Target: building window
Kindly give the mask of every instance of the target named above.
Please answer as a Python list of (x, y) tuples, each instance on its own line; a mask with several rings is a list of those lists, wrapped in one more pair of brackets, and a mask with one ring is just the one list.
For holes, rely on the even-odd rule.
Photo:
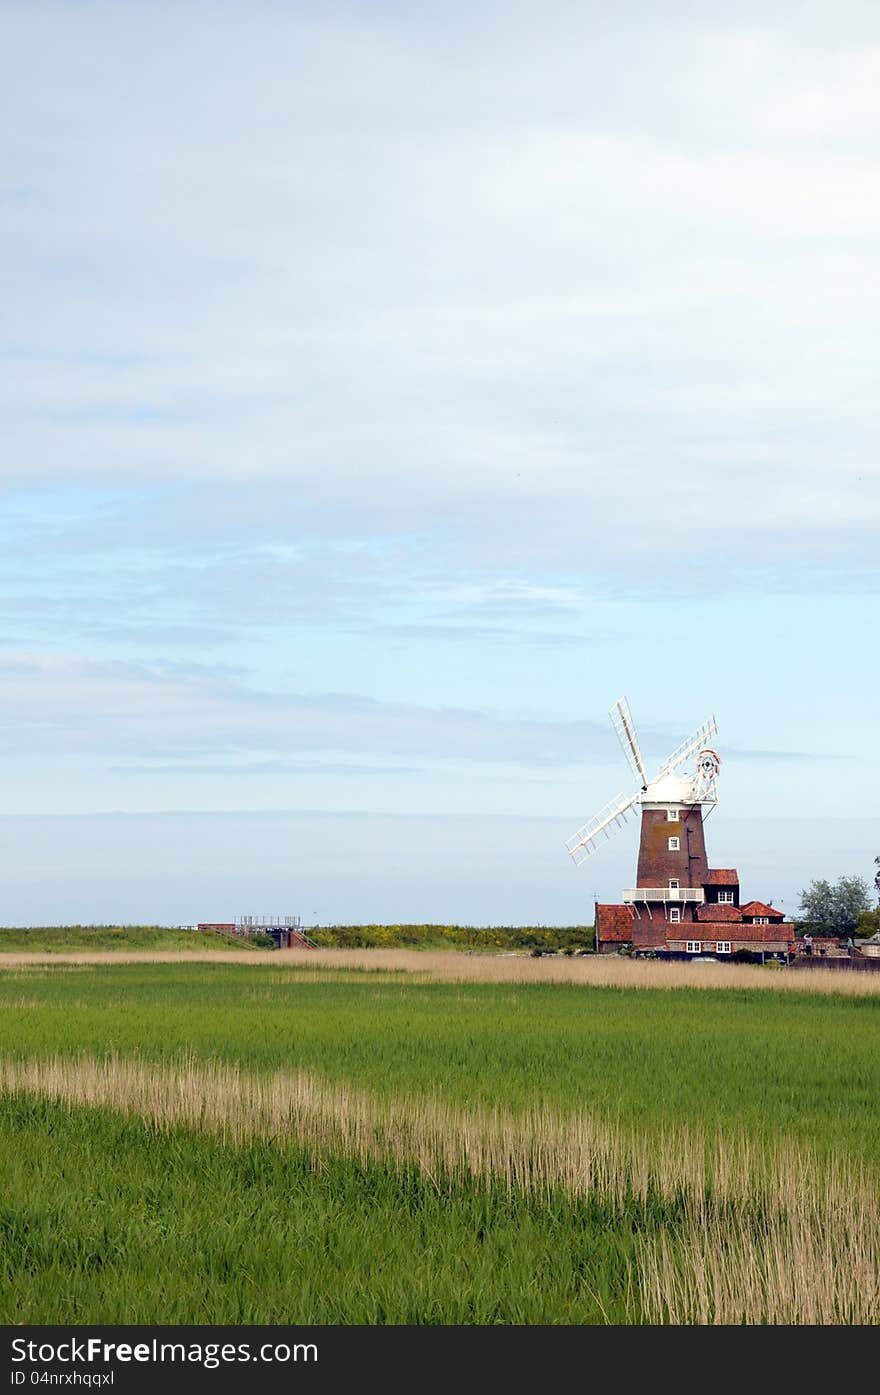
[(733, 904), (734, 900), (734, 893), (730, 890), (720, 890), (718, 897), (719, 903)]
[(680, 887), (679, 879), (671, 878), (669, 881), (669, 891), (678, 891)]
[(689, 953), (698, 954), (702, 952), (702, 943), (698, 941), (686, 941), (686, 952)]
[(670, 837), (668, 840), (668, 851), (680, 851), (680, 837)]
[(765, 916), (756, 916), (753, 923), (759, 925), (764, 925), (769, 924), (769, 918)]
[(723, 954), (727, 954), (731, 953), (731, 942), (720, 941), (715, 943), (716, 953)]
[(680, 810), (676, 808), (667, 808), (667, 821), (680, 822)]
[(669, 921), (672, 923), (680, 923), (681, 919), (681, 910), (677, 907), (671, 907), (669, 910)]

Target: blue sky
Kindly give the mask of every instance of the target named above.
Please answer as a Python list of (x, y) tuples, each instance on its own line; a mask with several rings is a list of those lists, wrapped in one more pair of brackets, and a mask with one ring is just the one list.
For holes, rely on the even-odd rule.
[(653, 761), (713, 711), (719, 720), (723, 797), (709, 827), (712, 862), (739, 866), (745, 890), (793, 908), (811, 876), (869, 875), (880, 843), (876, 798), (878, 426), (880, 18), (874, 6), (648, 5), (377, 5), (7, 4), (3, 8), (2, 220), (0, 656), (4, 921), (187, 920), (285, 909), (315, 920), (581, 921), (633, 879), (635, 828), (576, 871), (562, 840), (629, 781), (606, 711), (625, 692)]

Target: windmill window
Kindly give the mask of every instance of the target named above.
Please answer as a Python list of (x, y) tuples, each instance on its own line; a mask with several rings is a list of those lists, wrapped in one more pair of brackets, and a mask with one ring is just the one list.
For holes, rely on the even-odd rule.
[(670, 923), (680, 923), (681, 917), (681, 910), (677, 907), (671, 907), (669, 911), (669, 917)]
[(731, 942), (720, 941), (716, 943), (716, 953), (727, 954), (731, 953)]
[(670, 837), (668, 840), (668, 851), (679, 851), (681, 846), (679, 837)]
[(686, 952), (697, 954), (702, 952), (702, 942), (696, 941), (686, 941)]
[(733, 891), (727, 890), (720, 890), (718, 897), (719, 903), (733, 904), (734, 900), (734, 895)]
[(680, 888), (680, 884), (679, 879), (669, 879), (669, 891), (678, 891)]
[(680, 821), (680, 810), (676, 808), (667, 808), (667, 820), (670, 821), (676, 822)]

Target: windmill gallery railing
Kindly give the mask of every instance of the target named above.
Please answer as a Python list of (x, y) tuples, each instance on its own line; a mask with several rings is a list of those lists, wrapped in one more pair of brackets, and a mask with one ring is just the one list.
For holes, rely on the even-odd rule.
[(622, 899), (625, 904), (640, 902), (705, 903), (705, 894), (702, 888), (671, 888), (667, 886), (660, 887), (645, 887), (625, 889), (622, 894)]

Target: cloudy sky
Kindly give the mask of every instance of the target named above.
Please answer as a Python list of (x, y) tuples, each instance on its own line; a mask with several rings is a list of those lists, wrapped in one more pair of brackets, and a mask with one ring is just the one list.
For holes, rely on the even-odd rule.
[(708, 829), (713, 863), (739, 866), (745, 890), (793, 908), (811, 876), (871, 875), (880, 840), (877, 809), (878, 367), (880, 360), (880, 12), (874, 4), (494, 3), (106, 3), (2, 0), (2, 53), (0, 714), (2, 921), (188, 920), (290, 910), (314, 921), (582, 922), (633, 878), (636, 828), (575, 870), (562, 841), (630, 780), (606, 712), (626, 692), (652, 762), (715, 712), (723, 761), (722, 800)]

